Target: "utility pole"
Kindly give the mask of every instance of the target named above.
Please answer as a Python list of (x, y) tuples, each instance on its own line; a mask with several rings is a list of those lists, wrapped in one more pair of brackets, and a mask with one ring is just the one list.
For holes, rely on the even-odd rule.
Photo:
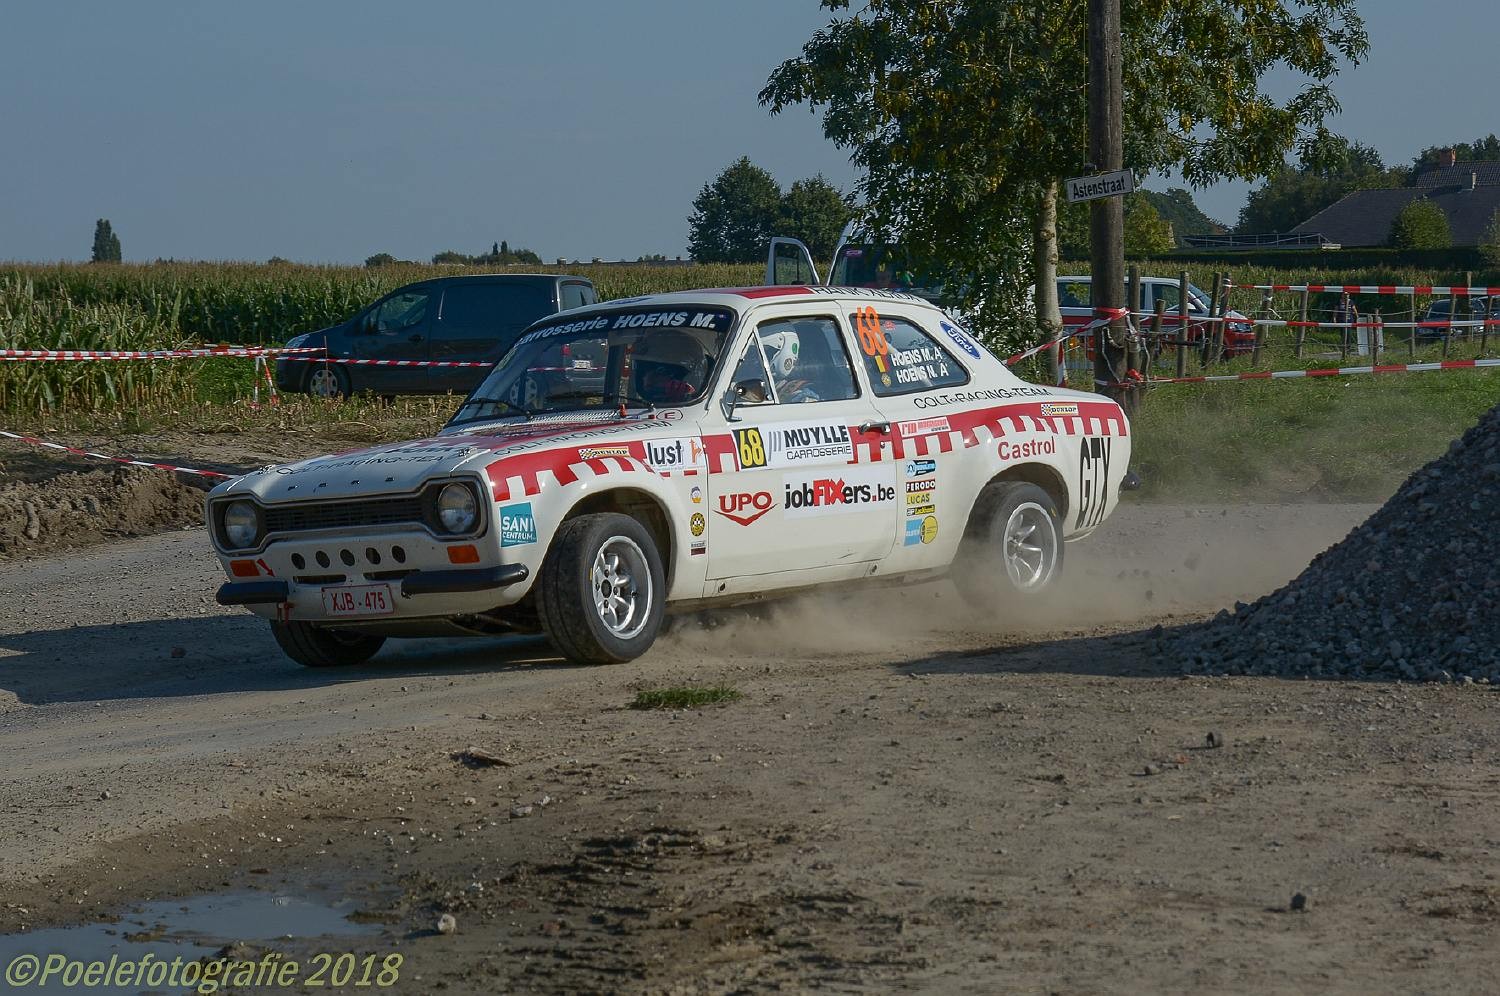
[[(1116, 310), (1126, 307), (1123, 253), (1123, 198), (1112, 196), (1093, 200), (1090, 206), (1091, 256), (1091, 292), (1095, 320), (1110, 319), (1109, 327), (1097, 329), (1095, 360), (1096, 380), (1102, 382), (1103, 392), (1125, 404), (1137, 392), (1106, 386), (1128, 382), (1127, 323)], [(1097, 172), (1123, 170), (1121, 0), (1089, 0), (1088, 42), (1089, 46), (1089, 156)]]

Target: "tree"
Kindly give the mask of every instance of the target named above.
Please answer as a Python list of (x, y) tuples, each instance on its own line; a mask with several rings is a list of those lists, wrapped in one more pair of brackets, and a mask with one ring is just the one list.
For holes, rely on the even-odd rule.
[(688, 242), (689, 253), (699, 262), (753, 262), (764, 258), (769, 238), (774, 235), (781, 208), (781, 192), (774, 178), (765, 170), (751, 163), (747, 157), (742, 157), (721, 172), (715, 180), (705, 185), (692, 203), (693, 212), (689, 219), (690, 232)]
[(1445, 213), (1436, 204), (1423, 198), (1410, 203), (1398, 213), (1391, 226), (1388, 242), (1394, 249), (1437, 249), (1450, 247), (1452, 243), (1450, 227)]
[(1174, 234), (1179, 238), (1186, 236), (1224, 234), (1226, 226), (1205, 214), (1196, 204), (1190, 192), (1181, 188), (1170, 188), (1164, 193), (1148, 190), (1139, 192), (1172, 227)]
[(1250, 193), (1239, 215), (1237, 231), (1252, 234), (1288, 232), (1354, 190), (1399, 186), (1403, 178), (1402, 171), (1386, 169), (1378, 151), (1368, 146), (1331, 136), (1324, 140), (1306, 145), (1297, 166), (1284, 166), (1272, 174), (1261, 186)]
[(779, 224), (777, 234), (799, 238), (807, 246), (816, 260), (831, 259), (844, 226), (854, 216), (854, 209), (846, 196), (820, 174), (811, 178), (795, 181), (781, 199)]
[(1492, 268), (1500, 268), (1500, 208), (1492, 216), (1483, 233), (1480, 240), (1479, 249), (1486, 264)]
[(396, 264), (398, 261), (394, 256), (388, 253), (382, 252), (367, 257), (364, 262), (365, 267), (370, 268), (378, 268)]
[(106, 219), (98, 219), (96, 223), (91, 257), (91, 261), (96, 263), (105, 262), (119, 263), (122, 259), (120, 239), (113, 231), (110, 221)]
[(1169, 252), (1177, 246), (1172, 224), (1164, 219), (1148, 198), (1138, 195), (1132, 195), (1125, 204), (1124, 225), (1124, 250), (1129, 255), (1151, 255)]
[[(1056, 234), (1046, 223), (1056, 212), (1056, 180), (1083, 173), (1087, 115), (1086, 0), (1039, 4), (1031, 0), (868, 0), (858, 15), (835, 19), (772, 73), (759, 98), (774, 114), (799, 102), (823, 108), (823, 132), (865, 172), (856, 189), (875, 239), (899, 233), (925, 271), (947, 274), (968, 288), (963, 304), (979, 307), (981, 324), (991, 331), (1018, 306), (1028, 278), (1037, 288), (1036, 314), (1056, 314), (1055, 285), (1047, 259)], [(1125, 160), (1145, 172), (1174, 167), (1195, 187), (1223, 177), (1254, 179), (1279, 169), (1289, 149), (1324, 134), (1323, 119), (1338, 108), (1328, 82), (1346, 60), (1357, 63), (1369, 46), (1353, 0), (1305, 0), (1290, 11), (1285, 4), (1140, 0), (1123, 6)], [(1261, 92), (1260, 80), (1271, 69), (1287, 69), (1308, 79), (1284, 104)], [(847, 9), (849, 0), (821, 0), (830, 12)]]
[(453, 250), (447, 250), (436, 254), (430, 259), (433, 265), (474, 265), (476, 258)]

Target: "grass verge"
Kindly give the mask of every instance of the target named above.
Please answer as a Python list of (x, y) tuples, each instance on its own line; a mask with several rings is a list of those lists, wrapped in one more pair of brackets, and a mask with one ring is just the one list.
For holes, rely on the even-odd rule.
[(630, 708), (644, 710), (694, 708), (710, 704), (730, 702), (741, 698), (741, 693), (736, 689), (725, 686), (674, 686), (665, 688), (641, 691), (630, 704)]

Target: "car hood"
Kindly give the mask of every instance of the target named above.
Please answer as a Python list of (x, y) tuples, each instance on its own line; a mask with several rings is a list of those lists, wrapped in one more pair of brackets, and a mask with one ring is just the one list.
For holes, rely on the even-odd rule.
[(508, 457), (553, 448), (575, 448), (687, 433), (681, 422), (668, 422), (651, 418), (611, 418), (606, 421), (538, 423), (534, 422), (491, 424), (468, 430), (448, 430), (437, 436), (419, 440), (390, 443), (291, 463), (267, 466), (219, 486), (213, 496), (246, 494), (267, 504), (413, 492), (426, 480), (462, 472), (484, 474), (485, 468)]

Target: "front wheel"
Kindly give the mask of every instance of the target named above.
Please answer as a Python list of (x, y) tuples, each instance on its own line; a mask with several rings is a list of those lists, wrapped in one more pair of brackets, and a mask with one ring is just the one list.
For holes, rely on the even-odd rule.
[(351, 395), (349, 375), (345, 369), (339, 366), (315, 365), (308, 376), (307, 393), (317, 397), (336, 400), (347, 400)]
[(327, 628), (300, 621), (276, 622), (270, 623), (273, 636), (285, 653), (295, 661), (307, 667), (353, 666), (365, 663), (379, 650), (385, 641), (385, 637)]
[(564, 522), (556, 534), (537, 581), (536, 607), (544, 630), (562, 655), (581, 664), (608, 664), (628, 662), (649, 650), (662, 626), (665, 596), (664, 568), (655, 542), (640, 521), (619, 513), (585, 514)]
[(1020, 608), (1036, 602), (1050, 587), (1062, 568), (1064, 546), (1059, 512), (1051, 496), (1037, 485), (1016, 480), (992, 483), (981, 492), (954, 565), (954, 580), (962, 596), (978, 609)]

